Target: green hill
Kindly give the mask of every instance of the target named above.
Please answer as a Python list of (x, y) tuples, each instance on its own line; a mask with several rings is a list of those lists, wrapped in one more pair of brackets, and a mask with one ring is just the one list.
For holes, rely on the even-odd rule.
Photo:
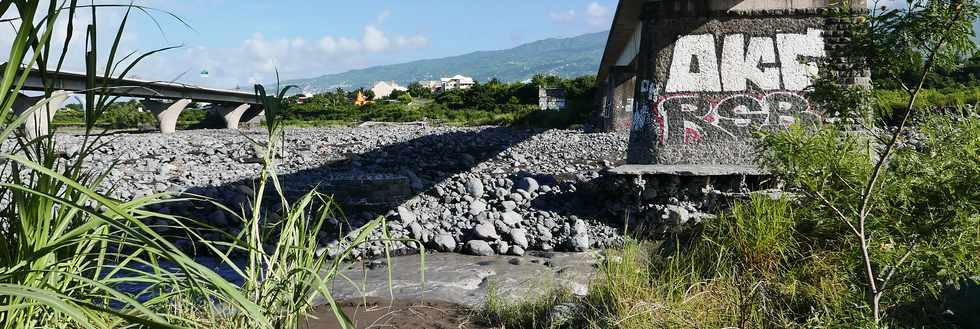
[(550, 74), (567, 78), (596, 73), (604, 48), (608, 32), (597, 32), (569, 38), (552, 38), (529, 43), (511, 49), (490, 51), (479, 51), (462, 55), (437, 59), (422, 60), (399, 64), (379, 66), (305, 79), (289, 80), (282, 83), (300, 86), (301, 90), (312, 92), (331, 90), (339, 87), (350, 90), (360, 87), (371, 87), (376, 81), (393, 80), (402, 85), (421, 80), (434, 80), (459, 74), (471, 77), (479, 81), (487, 81), (494, 77), (507, 82), (527, 80), (536, 74)]

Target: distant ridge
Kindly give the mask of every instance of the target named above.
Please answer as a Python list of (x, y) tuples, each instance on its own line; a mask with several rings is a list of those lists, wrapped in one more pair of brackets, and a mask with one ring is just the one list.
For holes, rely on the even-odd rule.
[(440, 78), (461, 74), (483, 82), (495, 77), (506, 82), (522, 81), (530, 78), (536, 74), (548, 74), (566, 77), (574, 77), (596, 73), (609, 31), (592, 33), (568, 38), (553, 38), (532, 42), (509, 49), (490, 51), (479, 51), (462, 55), (436, 59), (428, 59), (399, 64), (378, 66), (308, 79), (285, 80), (282, 84), (295, 85), (305, 92), (317, 92), (331, 90), (338, 88), (353, 89), (372, 86), (377, 81), (394, 81), (403, 86), (418, 80), (436, 80)]

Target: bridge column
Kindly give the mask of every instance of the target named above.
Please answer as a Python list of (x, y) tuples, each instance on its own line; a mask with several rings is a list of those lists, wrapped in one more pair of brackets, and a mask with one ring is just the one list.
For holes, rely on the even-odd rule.
[[(52, 93), (50, 97), (46, 99), (42, 96), (30, 97), (20, 94), (15, 101), (13, 107), (14, 113), (18, 116), (28, 111), (33, 111), (26, 119), (22, 128), (25, 135), (29, 140), (50, 134), (49, 123), (53, 118), (57, 111), (63, 108), (64, 103), (72, 93), (60, 90)], [(41, 103), (46, 102), (46, 104)]]
[(610, 107), (609, 112), (609, 126), (608, 131), (618, 131), (616, 132), (630, 131), (632, 124), (632, 119), (634, 108), (634, 102), (636, 79), (635, 70), (630, 66), (615, 66), (610, 70), (609, 77), (610, 90), (608, 103)]
[(222, 116), (226, 124), (226, 129), (238, 129), (239, 127), (240, 120), (244, 113), (252, 106), (251, 104), (231, 105), (227, 105), (215, 104), (211, 109)]
[(176, 123), (181, 112), (191, 103), (191, 99), (181, 99), (174, 102), (169, 102), (150, 100), (143, 100), (142, 103), (145, 109), (154, 114), (158, 120), (161, 133), (167, 134), (176, 132)]

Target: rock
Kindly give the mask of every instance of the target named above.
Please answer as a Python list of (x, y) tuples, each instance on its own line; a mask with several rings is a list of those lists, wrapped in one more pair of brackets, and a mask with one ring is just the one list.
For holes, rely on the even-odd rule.
[(435, 247), (438, 251), (447, 252), (453, 252), (456, 248), (456, 242), (452, 235), (446, 234), (441, 234), (436, 236), (433, 240)]
[(686, 224), (690, 218), (690, 212), (685, 208), (680, 206), (672, 205), (668, 205), (665, 209), (667, 220), (673, 225), (677, 226)]
[(491, 223), (482, 223), (475, 226), (473, 230), (474, 235), (479, 239), (490, 241), (499, 239), (500, 238), (496, 231), (494, 227)]
[(525, 253), (525, 249), (520, 246), (516, 246), (516, 245), (510, 247), (509, 254), (517, 256), (523, 256)]
[(505, 223), (501, 220), (494, 220), (494, 227), (496, 228), (497, 232), (509, 232), (511, 228)]
[(570, 324), (581, 317), (585, 312), (587, 310), (585, 306), (581, 304), (566, 302), (554, 306), (545, 316), (545, 322), (547, 323), (547, 327), (552, 328), (556, 328), (566, 326)]
[(534, 178), (528, 177), (524, 177), (519, 179), (515, 182), (515, 188), (529, 192), (535, 192), (538, 190), (539, 186), (538, 182)]
[(494, 251), (491, 247), (486, 241), (478, 240), (471, 240), (466, 243), (465, 247), (466, 251), (473, 255), (482, 256), (490, 256), (494, 255)]
[(511, 211), (517, 208), (517, 203), (513, 201), (507, 200), (508, 201), (503, 201), (501, 204), (504, 210), (507, 211)]
[(476, 200), (469, 204), (469, 214), (472, 215), (477, 215), (483, 212), (487, 209), (487, 207), (486, 203), (480, 200)]
[(513, 211), (508, 211), (501, 214), (502, 221), (507, 225), (512, 227), (522, 222), (523, 220), (521, 215)]
[(526, 230), (522, 229), (513, 229), (510, 231), (511, 241), (513, 242), (518, 246), (525, 249), (528, 248), (529, 244), (528, 240), (526, 236)]
[(572, 228), (572, 233), (575, 234), (587, 234), (588, 232), (588, 226), (585, 221), (584, 221), (580, 219), (576, 219)]
[(472, 177), (466, 182), (465, 188), (467, 193), (471, 196), (475, 198), (479, 198), (483, 196), (484, 192), (484, 186), (482, 182), (478, 178)]
[(496, 245), (496, 249), (497, 253), (502, 255), (507, 253), (509, 250), (509, 245), (506, 241), (502, 240), (498, 240)]
[(588, 250), (590, 247), (590, 242), (589, 237), (587, 233), (583, 233), (573, 236), (569, 241), (569, 249), (572, 251), (580, 252)]
[(411, 223), (416, 221), (417, 218), (415, 213), (404, 206), (397, 207), (397, 214), (398, 212), (400, 222), (404, 225), (407, 225)]
[(422, 226), (417, 222), (414, 222), (409, 225), (409, 228), (412, 238), (419, 240), (422, 240), (424, 234), (424, 230)]

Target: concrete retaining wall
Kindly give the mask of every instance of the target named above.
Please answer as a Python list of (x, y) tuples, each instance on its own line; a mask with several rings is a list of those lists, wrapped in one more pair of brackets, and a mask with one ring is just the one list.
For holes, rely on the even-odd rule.
[(644, 8), (643, 40), (637, 62), (636, 106), (632, 117), (628, 164), (750, 164), (753, 160), (753, 132), (762, 129), (781, 129), (793, 123), (819, 121), (822, 117), (806, 98), (804, 92), (816, 75), (835, 68), (821, 64), (835, 56), (834, 48), (847, 40), (840, 21), (823, 15), (819, 9), (735, 10), (720, 11), (684, 5), (693, 2), (675, 1), (649, 2)]

